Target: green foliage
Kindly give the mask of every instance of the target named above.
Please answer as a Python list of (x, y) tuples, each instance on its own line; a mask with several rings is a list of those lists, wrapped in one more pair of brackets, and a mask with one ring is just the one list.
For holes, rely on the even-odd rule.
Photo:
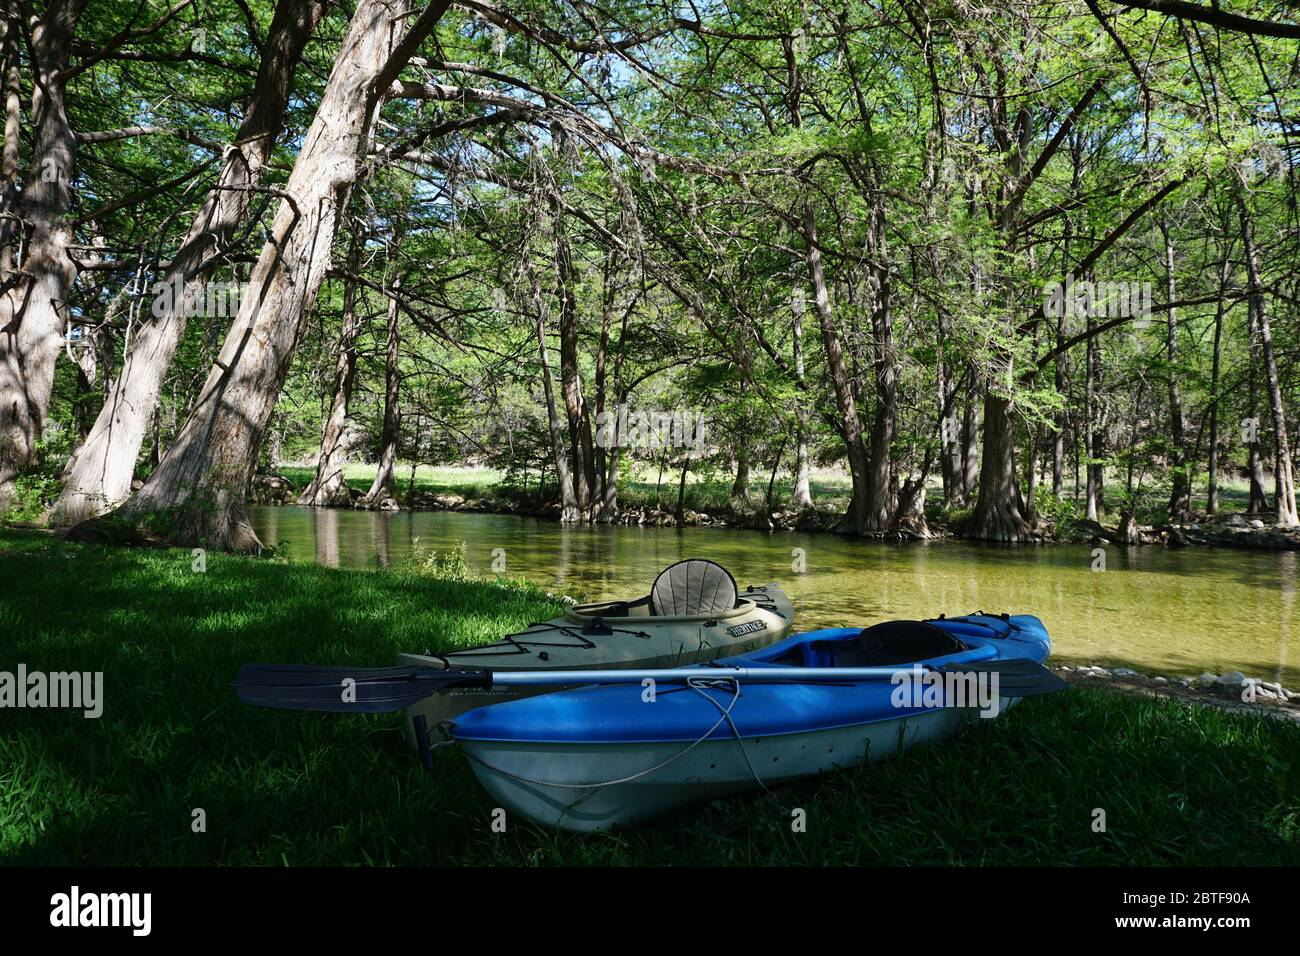
[(72, 447), (74, 437), (70, 430), (57, 425), (36, 442), (33, 467), (18, 477), (13, 505), (6, 514), (0, 515), (0, 519), (11, 522), (30, 522), (39, 520), (58, 495), (62, 471)]

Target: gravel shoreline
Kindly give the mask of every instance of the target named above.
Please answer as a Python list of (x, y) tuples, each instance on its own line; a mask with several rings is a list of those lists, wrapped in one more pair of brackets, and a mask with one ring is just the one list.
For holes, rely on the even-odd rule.
[(1300, 692), (1234, 671), (1219, 676), (1207, 672), (1197, 677), (1169, 677), (1164, 675), (1144, 674), (1128, 668), (1105, 668), (1095, 665), (1053, 665), (1050, 669), (1072, 685), (1105, 689), (1132, 695), (1161, 697), (1233, 711), (1263, 714), (1300, 723)]

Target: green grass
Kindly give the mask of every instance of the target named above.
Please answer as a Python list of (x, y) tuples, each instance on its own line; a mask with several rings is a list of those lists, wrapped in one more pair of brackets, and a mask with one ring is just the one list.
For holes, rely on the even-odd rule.
[[(434, 466), (421, 464), (416, 467), (414, 486), (417, 491), (459, 494), (466, 497), (483, 497), (493, 492), (503, 473), (492, 468), (461, 466)], [(368, 490), (375, 477), (375, 464), (349, 463), (343, 469), (345, 480), (353, 487), (363, 492)], [(275, 469), (276, 473), (288, 478), (299, 492), (309, 484), (316, 470), (311, 464), (283, 463)], [(411, 477), (410, 463), (398, 463), (395, 470), (399, 491), (405, 495)]]
[[(450, 648), (488, 639), (557, 611), (543, 593), (520, 585), (439, 580), (411, 572), (331, 570), (314, 565), (208, 555), (206, 573), (193, 572), (189, 551), (135, 551), (71, 545), (38, 533), (0, 529), (0, 668), (104, 671), (105, 711), (98, 721), (64, 710), (13, 710), (0, 714), (0, 864), (825, 864), (1300, 864), (1300, 728), (1281, 721), (1078, 689), (1033, 701), (950, 742), (777, 791), (696, 806), (634, 831), (587, 836), (550, 832), (513, 817), (503, 835), (490, 829), (492, 802), (477, 785), (463, 756), (451, 749), (436, 751), (434, 773), (424, 774), (402, 739), (397, 716), (349, 717), (256, 710), (237, 703), (231, 680), (244, 662), (388, 663), (397, 649)], [(791, 810), (807, 811), (807, 833), (791, 833)], [(193, 809), (206, 811), (207, 833), (191, 832)], [(1106, 810), (1107, 832), (1092, 832), (1093, 808)]]

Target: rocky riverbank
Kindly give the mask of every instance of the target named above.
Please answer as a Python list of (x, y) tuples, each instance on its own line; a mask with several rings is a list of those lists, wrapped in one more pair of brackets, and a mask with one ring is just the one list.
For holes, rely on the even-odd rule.
[(1159, 525), (1139, 525), (1128, 512), (1122, 515), (1115, 526), (1107, 526), (1091, 521), (1078, 522), (1056, 535), (1056, 540), (1070, 540), (1122, 546), (1146, 546), (1150, 545), (1180, 548), (1197, 545), (1268, 550), (1300, 550), (1300, 528), (1279, 528), (1273, 515), (1233, 513), (1213, 515), (1190, 515), (1182, 522)]
[[(1125, 511), (1113, 526), (1091, 521), (1075, 521), (1057, 528), (1042, 522), (1029, 540), (1033, 543), (1083, 543), (1129, 547), (1152, 546), (1174, 548), (1201, 546), (1300, 551), (1300, 528), (1278, 528), (1272, 516), (1231, 513), (1212, 516), (1190, 515), (1182, 522), (1159, 525), (1140, 525)], [(374, 505), (363, 504), (361, 492), (355, 489), (349, 506), (383, 511), (414, 510), (488, 513), (559, 519), (560, 506), (552, 502), (541, 503), (527, 496), (469, 496), (428, 489), (416, 489), (399, 502), (389, 497)], [(833, 531), (844, 515), (829, 509), (780, 510), (769, 514), (760, 509), (741, 511), (726, 508), (711, 512), (684, 510), (680, 523), (686, 527), (733, 528), (769, 531)], [(289, 478), (279, 475), (259, 475), (254, 479), (249, 501), (266, 505), (293, 505), (300, 493)], [(901, 541), (961, 537), (959, 524), (935, 515), (915, 526), (874, 535), (879, 539)], [(679, 525), (674, 511), (644, 506), (625, 506), (614, 523), (623, 526), (668, 527)]]
[(1206, 672), (1197, 677), (1145, 674), (1126, 667), (1106, 668), (1095, 665), (1074, 666), (1057, 665), (1050, 668), (1069, 683), (1082, 686), (1102, 687), (1123, 693), (1170, 698), (1231, 710), (1258, 712), (1300, 723), (1300, 690), (1284, 687), (1279, 683), (1246, 676), (1240, 670), (1218, 675)]

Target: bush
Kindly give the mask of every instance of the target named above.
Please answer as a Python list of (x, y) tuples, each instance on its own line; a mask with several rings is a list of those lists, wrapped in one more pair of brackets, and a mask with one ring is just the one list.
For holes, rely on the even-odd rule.
[(61, 485), (62, 469), (71, 453), (73, 440), (72, 429), (51, 425), (46, 435), (36, 443), (34, 466), (17, 478), (14, 503), (8, 512), (3, 515), (4, 520), (12, 522), (27, 522), (39, 520), (57, 498)]

